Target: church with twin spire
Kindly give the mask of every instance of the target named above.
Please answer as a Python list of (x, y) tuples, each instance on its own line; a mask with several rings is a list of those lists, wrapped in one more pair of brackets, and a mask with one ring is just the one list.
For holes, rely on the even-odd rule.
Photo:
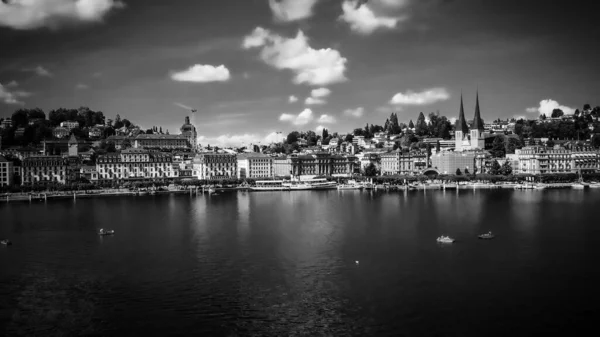
[(456, 123), (455, 130), (455, 151), (464, 151), (480, 149), (483, 150), (485, 147), (484, 124), (481, 118), (479, 100), (477, 92), (476, 99), (475, 115), (470, 129), (465, 118), (464, 111), (462, 93), (461, 98), (459, 117)]

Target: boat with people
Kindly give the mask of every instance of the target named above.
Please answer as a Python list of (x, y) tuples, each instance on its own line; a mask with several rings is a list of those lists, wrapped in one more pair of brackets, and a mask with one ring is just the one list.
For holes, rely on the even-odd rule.
[(8, 246), (13, 244), (12, 243), (11, 241), (7, 239), (2, 239), (4, 240), (0, 240), (0, 244)]
[(437, 240), (438, 243), (452, 243), (456, 240), (448, 236), (443, 236), (443, 235), (437, 238)]
[(363, 189), (363, 186), (359, 183), (354, 180), (349, 180), (348, 182), (343, 184), (339, 184), (337, 187), (338, 190), (358, 190)]
[(483, 239), (487, 240), (492, 239), (496, 236), (490, 231), (487, 233), (486, 233), (479, 235), (478, 236), (479, 239)]
[(110, 235), (114, 235), (115, 231), (113, 230), (106, 230), (102, 228), (99, 231), (99, 235), (103, 236)]
[(313, 179), (299, 180), (301, 179), (295, 180), (291, 180), (283, 182), (282, 185), (289, 188), (289, 190), (316, 190), (333, 189), (337, 189), (337, 183), (334, 181), (329, 181), (325, 178), (311, 178)]
[(283, 185), (284, 181), (282, 180), (265, 180), (263, 181), (256, 181), (254, 186), (250, 186), (247, 188), (251, 191), (279, 191), (287, 190), (291, 189), (287, 186)]

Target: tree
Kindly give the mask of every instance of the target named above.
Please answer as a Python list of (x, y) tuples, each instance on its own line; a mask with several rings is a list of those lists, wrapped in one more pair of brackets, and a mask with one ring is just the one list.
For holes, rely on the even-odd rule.
[(286, 142), (287, 144), (291, 144), (297, 142), (300, 137), (300, 133), (296, 131), (293, 131), (287, 135)]
[(596, 134), (592, 137), (591, 142), (591, 144), (593, 147), (597, 149), (600, 148), (600, 134)]
[(401, 146), (399, 142), (395, 142), (393, 148), (393, 150), (401, 149)]
[(493, 175), (499, 175), (500, 173), (501, 167), (498, 161), (496, 160), (495, 159), (492, 163), (490, 170), (490, 174)]
[(553, 140), (551, 139), (550, 139), (546, 142), (546, 146), (549, 147), (554, 147), (555, 144)]
[(584, 104), (583, 109), (585, 111), (591, 110), (591, 108), (590, 104)]
[(556, 118), (560, 117), (564, 115), (564, 112), (560, 109), (556, 108), (554, 109), (553, 110), (551, 116), (552, 118)]
[(28, 117), (27, 110), (23, 109), (19, 109), (13, 113), (11, 117), (13, 125), (13, 127), (24, 127), (28, 125)]
[(412, 120), (412, 119), (409, 121), (408, 128), (412, 129), (416, 127), (415, 126)]
[(512, 173), (512, 167), (510, 163), (510, 161), (506, 160), (503, 164), (501, 168), (499, 169), (499, 173), (505, 176), (511, 175)]
[(375, 167), (374, 163), (369, 163), (365, 168), (365, 176), (371, 177), (376, 176), (378, 175), (378, 171), (376, 165)]
[(539, 119), (543, 121), (543, 120), (547, 120), (545, 119), (547, 118), (545, 114), (541, 113), (543, 114), (540, 114)]
[(506, 151), (503, 138), (500, 136), (496, 136), (494, 139), (490, 153), (495, 157), (497, 158), (501, 158), (505, 156)]
[(353, 140), (354, 136), (351, 134), (347, 134), (345, 138), (345, 141), (349, 143), (351, 143)]
[(455, 174), (455, 175), (459, 176), (463, 174), (462, 173), (460, 169), (461, 168), (457, 168)]
[(322, 139), (323, 139), (327, 138), (329, 134), (327, 129), (323, 128), (322, 133)]
[(469, 168), (465, 168), (464, 173), (466, 175), (470, 174), (469, 170), (467, 169)]
[(427, 125), (423, 112), (420, 112), (419, 117), (418, 115), (417, 121), (415, 127), (415, 132), (418, 136), (422, 136), (427, 135), (428, 131), (427, 129)]
[(124, 126), (128, 128), (129, 128), (133, 125), (132, 124), (128, 119), (123, 119), (123, 121), (122, 121)]

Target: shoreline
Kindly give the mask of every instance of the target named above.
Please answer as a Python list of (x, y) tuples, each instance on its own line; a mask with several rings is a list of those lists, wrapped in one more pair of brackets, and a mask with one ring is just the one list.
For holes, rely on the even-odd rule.
[[(5, 193), (0, 196), (0, 203), (19, 202), (46, 201), (49, 199), (70, 199), (104, 197), (127, 196), (143, 196), (177, 194), (188, 194), (191, 196), (208, 193), (208, 190), (200, 188), (189, 188), (184, 189), (157, 191), (136, 191), (111, 189), (107, 190), (78, 191), (58, 192), (18, 193)], [(473, 184), (430, 184), (408, 185), (377, 185), (363, 191), (404, 191), (449, 190), (503, 189), (524, 190), (565, 189), (572, 189), (573, 183), (520, 184), (494, 184), (477, 183)], [(234, 187), (232, 188), (215, 188), (215, 192), (231, 192), (242, 191), (257, 192), (244, 187)], [(589, 190), (589, 185), (584, 188)], [(272, 192), (278, 192), (278, 190), (273, 190)], [(283, 192), (291, 192), (287, 190)]]

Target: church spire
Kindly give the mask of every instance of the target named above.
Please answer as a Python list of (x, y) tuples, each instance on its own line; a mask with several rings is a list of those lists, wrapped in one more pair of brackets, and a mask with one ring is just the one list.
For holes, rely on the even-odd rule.
[(479, 101), (478, 95), (478, 91), (477, 89), (476, 102), (475, 113), (472, 128), (481, 131), (485, 130), (484, 129), (484, 127), (482, 119), (481, 120)]
[(459, 117), (456, 124), (455, 130), (458, 131), (462, 131), (463, 135), (467, 135), (469, 131), (468, 125), (467, 125), (464, 114), (463, 101), (462, 92), (461, 95), (461, 99)]

